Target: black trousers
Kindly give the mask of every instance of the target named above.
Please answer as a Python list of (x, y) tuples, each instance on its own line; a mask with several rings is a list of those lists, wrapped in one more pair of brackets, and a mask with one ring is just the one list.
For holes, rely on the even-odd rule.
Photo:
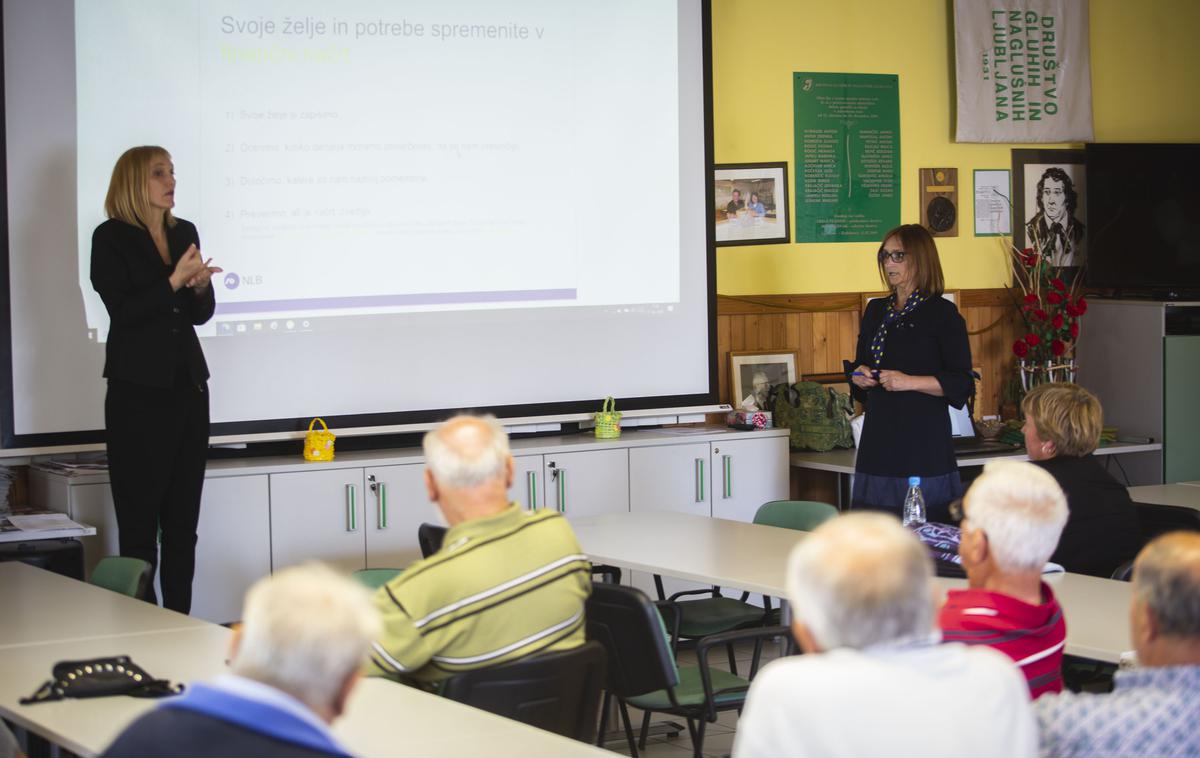
[[(190, 612), (200, 501), (206, 464), (209, 429), (209, 405), (207, 385), (191, 382), (183, 371), (172, 388), (155, 388), (117, 380), (109, 380), (105, 404), (109, 472), (118, 526), (120, 555), (142, 559), (159, 568), (159, 535), (161, 529), (161, 568), (160, 577), (164, 607), (184, 613)], [(151, 587), (151, 600), (158, 602)]]

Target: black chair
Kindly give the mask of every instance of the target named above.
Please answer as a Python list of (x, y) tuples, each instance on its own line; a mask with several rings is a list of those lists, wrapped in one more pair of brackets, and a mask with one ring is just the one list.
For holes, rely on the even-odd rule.
[[(670, 637), (658, 608), (663, 608), (677, 630), (678, 614), (671, 603), (654, 603), (641, 591), (631, 587), (593, 583), (593, 590), (586, 607), (588, 638), (602, 643), (608, 654), (608, 675), (597, 744), (603, 746), (609, 703), (616, 697), (632, 758), (638, 756), (627, 706), (632, 705), (648, 712), (639, 742), (644, 749), (649, 712), (661, 712), (684, 717), (687, 721), (695, 756), (701, 756), (706, 724), (716, 721), (718, 712), (742, 708), (752, 678), (757, 673), (762, 641), (781, 636), (791, 641), (786, 627), (760, 627), (723, 633), (700, 639), (695, 647), (699, 666), (677, 666), (669, 641)], [(707, 666), (710, 649), (720, 648), (741, 640), (754, 640), (756, 644), (749, 679)]]
[(1127, 582), (1131, 580), (1133, 570), (1134, 560), (1130, 560), (1125, 562), (1115, 568), (1111, 576), (1113, 580), (1123, 581)]
[(1182, 530), (1195, 531), (1200, 530), (1200, 512), (1193, 508), (1156, 504), (1136, 503), (1136, 510), (1140, 524), (1143, 538), (1147, 542), (1162, 534), (1173, 531)]
[(427, 558), (434, 554), (440, 550), (445, 536), (448, 530), (446, 527), (428, 523), (422, 523), (418, 529), (418, 542), (423, 558)]
[(460, 674), (446, 681), (441, 689), (444, 697), (571, 738), (590, 743), (596, 733), (598, 708), (606, 673), (607, 654), (602, 644), (592, 641), (574, 649), (531, 656), (515, 661)]

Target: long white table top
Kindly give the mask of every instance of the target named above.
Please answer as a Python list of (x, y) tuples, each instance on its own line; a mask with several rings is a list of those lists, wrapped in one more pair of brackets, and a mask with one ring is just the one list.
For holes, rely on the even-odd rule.
[(209, 623), (19, 562), (3, 562), (0, 568), (0, 649), (129, 634), (201, 628)]
[[(155, 706), (158, 701), (120, 696), (82, 700), (74, 699), (23, 706), (18, 701), (34, 692), (49, 676), (56, 661), (128, 655), (151, 675), (183, 683), (210, 680), (227, 670), (226, 661), (231, 631), (199, 620), (187, 627), (175, 626), (183, 616), (98, 588), (28, 567), (0, 574), (1, 603), (6, 603), (14, 576), (40, 593), (26, 598), (19, 614), (10, 613), (7, 603), (0, 626), (7, 628), (17, 614), (25, 618), (23, 629), (43, 628), (45, 640), (0, 647), (0, 715), (84, 757), (100, 754), (129, 723)], [(606, 751), (390, 681), (373, 678), (359, 682), (343, 717), (334, 724), (335, 735), (351, 753), (367, 758), (408, 754), (459, 756), (485, 754), (498, 758), (526, 758), (539, 755), (572, 757), (612, 755)], [(67, 632), (58, 632), (53, 625), (65, 620), (58, 607), (71, 605), (107, 622), (129, 613), (120, 633), (109, 622), (101, 625), (108, 633), (83, 637), (74, 623)], [(135, 620), (144, 623), (141, 629), (134, 628)], [(138, 605), (152, 613), (139, 613)]]
[[(577, 520), (573, 526), (582, 548), (594, 562), (612, 564), (639, 570), (780, 597), (786, 596), (786, 559), (792, 547), (806, 536), (806, 532), (674, 512), (648, 512), (610, 513)], [(1132, 649), (1128, 626), (1128, 612), (1131, 593), (1128, 583), (1074, 574), (1052, 574), (1045, 577), (1063, 607), (1068, 629), (1066, 653), (1116, 664), (1122, 653)], [(967, 586), (963, 579), (936, 578), (941, 590)]]
[(1132, 486), (1128, 488), (1130, 496), (1135, 503), (1141, 503), (1190, 508), (1200, 510), (1200, 482), (1188, 482), (1172, 484)]
[[(843, 474), (853, 474), (855, 469), (856, 449), (851, 448), (822, 452), (804, 451), (791, 453), (789, 457), (790, 466), (799, 468), (830, 471)], [(1020, 461), (1030, 460), (1024, 448), (1018, 448), (1010, 452), (998, 452), (964, 455), (957, 458), (957, 467), (981, 466), (992, 460), (1001, 459)], [(1161, 443), (1136, 443), (1118, 442), (1098, 448), (1094, 451), (1093, 455), (1111, 455), (1155, 451), (1163, 449)]]

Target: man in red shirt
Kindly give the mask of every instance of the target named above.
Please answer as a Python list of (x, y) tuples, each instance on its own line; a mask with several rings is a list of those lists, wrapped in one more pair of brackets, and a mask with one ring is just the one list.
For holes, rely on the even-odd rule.
[(1062, 610), (1049, 586), (1041, 580), (1042, 570), (1056, 547), (1069, 513), (1065, 495), (1054, 478), (1041, 468), (1026, 462), (995, 461), (974, 481), (963, 500), (962, 534), (959, 550), (970, 588), (950, 591), (938, 618), (944, 641), (988, 645), (1009, 656), (1026, 676), (1033, 699), (1047, 692), (1062, 692), (1061, 663), (1066, 631)]

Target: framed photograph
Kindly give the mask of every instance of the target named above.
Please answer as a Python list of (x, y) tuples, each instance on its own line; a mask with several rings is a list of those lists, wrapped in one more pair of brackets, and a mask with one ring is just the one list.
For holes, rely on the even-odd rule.
[(716, 246), (726, 246), (786, 243), (790, 240), (787, 171), (785, 162), (724, 164), (714, 166), (715, 236)]
[(741, 407), (745, 399), (752, 396), (759, 409), (766, 409), (765, 404), (770, 387), (782, 383), (793, 383), (798, 381), (798, 351), (763, 352), (759, 351), (730, 351), (730, 403), (736, 407)]
[(1013, 241), (1018, 249), (1035, 248), (1056, 267), (1077, 268), (1086, 265), (1087, 249), (1087, 209), (1085, 152), (1080, 150), (1013, 149)]

